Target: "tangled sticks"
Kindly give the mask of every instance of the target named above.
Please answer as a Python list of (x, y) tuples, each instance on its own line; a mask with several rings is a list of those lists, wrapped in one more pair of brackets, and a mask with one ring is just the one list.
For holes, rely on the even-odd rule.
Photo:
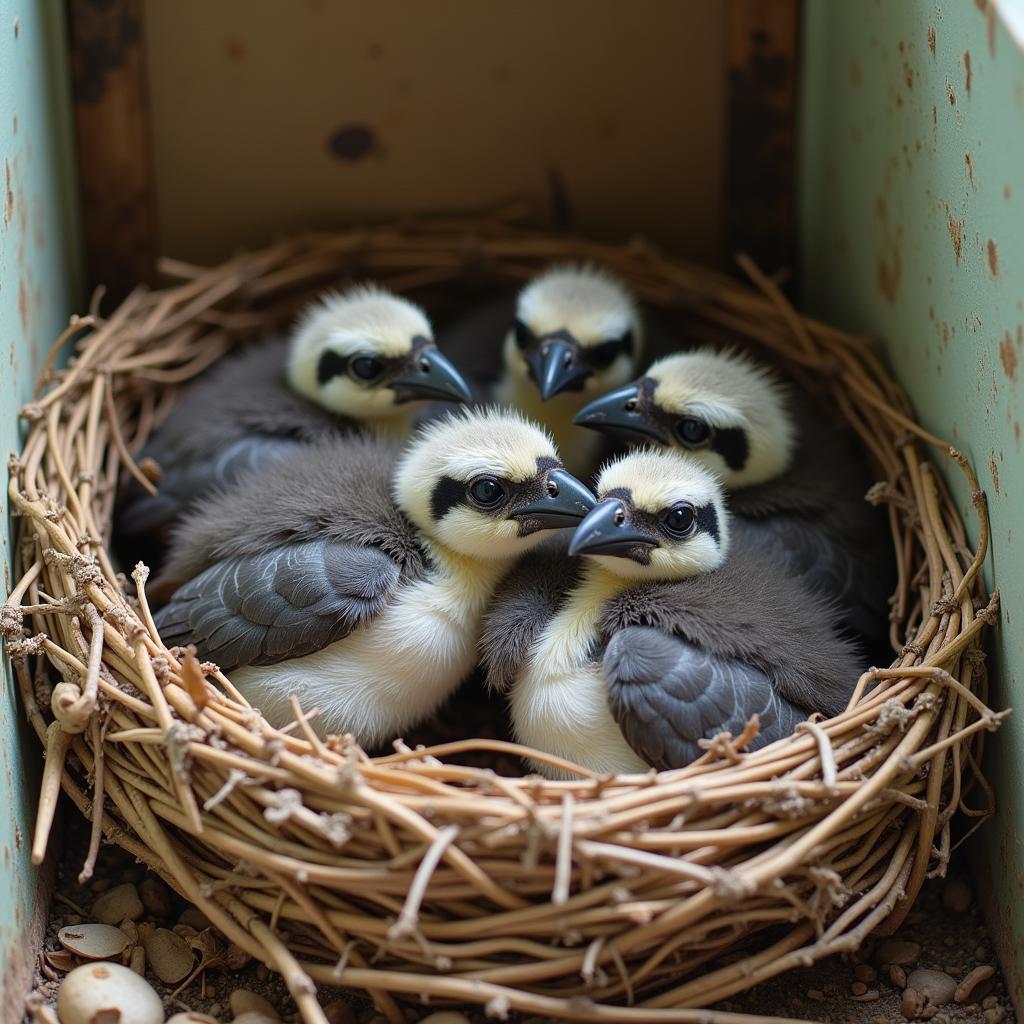
[[(670, 261), (640, 245), (617, 247), (539, 235), (498, 219), (442, 220), (288, 240), (208, 270), (169, 262), (162, 269), (182, 283), (157, 291), (137, 290), (106, 319), (95, 312), (74, 321), (53, 349), (77, 339), (69, 369), (44, 371), (45, 392), (23, 411), (30, 424), (24, 451), (10, 462), (9, 497), (16, 520), (18, 581), (0, 614), (22, 699), (47, 754), (32, 855), (43, 858), (60, 788), (93, 821), (83, 876), (88, 877), (102, 836), (132, 853), (200, 908), (227, 938), (283, 974), (307, 1022), (323, 1022), (314, 983), (364, 988), (391, 1021), (401, 1022), (400, 997), (479, 1003), (499, 1017), (511, 1010), (575, 1020), (729, 1022), (737, 1015), (698, 1010), (782, 971), (857, 945), (872, 929), (898, 925), (927, 875), (945, 870), (956, 812), (980, 821), (990, 812), (990, 793), (977, 769), (983, 735), (1003, 718), (987, 708), (980, 634), (996, 613), (980, 575), (988, 538), (985, 498), (966, 459), (916, 425), (907, 399), (862, 340), (795, 313), (772, 280), (741, 258), (753, 288), (710, 270)], [(509, 743), (469, 740), (371, 758), (341, 737), (318, 737), (314, 709), (295, 706), (295, 723), (278, 731), (259, 718), (216, 667), (161, 643), (145, 600), (146, 568), (136, 566), (133, 586), (114, 569), (107, 547), (116, 484), (123, 467), (151, 490), (150, 477), (130, 458), (185, 383), (239, 341), (281, 324), (316, 290), (346, 279), (372, 278), (397, 291), (477, 281), (516, 283), (555, 260), (595, 259), (625, 279), (643, 300), (679, 314), (692, 326), (771, 352), (799, 382), (823, 395), (860, 436), (880, 480), (870, 499), (887, 507), (899, 576), (892, 611), (893, 666), (864, 672), (847, 712), (753, 753), (743, 753), (744, 738), (717, 737), (699, 762), (670, 773), (557, 782), (508, 777), (444, 760), (473, 749), (518, 753)], [(967, 478), (979, 521), (977, 550), (971, 549), (957, 508), (921, 445), (945, 451)]]

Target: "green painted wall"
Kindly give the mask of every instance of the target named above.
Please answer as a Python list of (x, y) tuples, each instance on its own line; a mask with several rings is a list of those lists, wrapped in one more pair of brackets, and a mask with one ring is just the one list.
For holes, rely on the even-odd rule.
[[(19, 447), (17, 411), (29, 396), (44, 355), (79, 301), (79, 245), (74, 202), (75, 188), (63, 13), (63, 4), (46, 0), (0, 0), (0, 458)], [(33, 906), (36, 885), (28, 854), (37, 785), (38, 744), (27, 736), (17, 704), (15, 685), (4, 659), (0, 659), (0, 846), (0, 995), (4, 995), (4, 970), (28, 954), (22, 938)], [(6, 471), (2, 473), (0, 568), (3, 576), (3, 597), (9, 589), (10, 555), (7, 532)]]
[[(906, 386), (926, 427), (960, 446), (972, 460), (989, 498), (993, 537), (988, 573), (1002, 593), (1002, 622), (993, 639), (990, 662), (996, 706), (1017, 705), (1017, 712), (990, 743), (987, 773), (998, 789), (999, 811), (974, 848), (993, 896), (990, 903), (1005, 965), (1015, 977), (1015, 1000), (1024, 1007), (1024, 786), (1024, 467), (1024, 81), (1024, 55), (991, 0), (805, 0), (801, 210), (804, 295), (808, 307), (848, 328), (878, 336), (897, 376)], [(970, 523), (970, 504), (958, 472), (950, 476)]]

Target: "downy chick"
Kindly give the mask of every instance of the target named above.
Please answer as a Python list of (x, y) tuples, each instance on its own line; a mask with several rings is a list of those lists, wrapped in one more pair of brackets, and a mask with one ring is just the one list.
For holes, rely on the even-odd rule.
[(433, 343), (431, 326), (422, 310), (409, 301), (372, 286), (362, 286), (323, 298), (306, 310), (292, 336), (256, 343), (216, 364), (185, 394), (139, 455), (153, 459), (162, 471), (157, 495), (150, 496), (134, 483), (118, 515), (118, 535), (128, 541), (150, 537), (166, 542), (169, 529), (194, 499), (294, 453), (298, 446), (325, 436), (336, 436), (364, 428), (376, 428), (401, 437), (408, 436), (415, 408), (427, 401), (468, 401), (471, 395), (461, 375)]
[[(599, 440), (573, 426), (573, 417), (589, 399), (628, 381), (637, 371), (645, 333), (637, 305), (625, 286), (606, 272), (589, 264), (554, 267), (530, 281), (515, 298), (513, 313), (505, 299), (471, 312), (458, 323), (441, 333), (441, 347), (477, 370), (480, 382), (498, 402), (515, 407), (549, 428), (569, 469), (581, 476), (595, 472), (604, 448)], [(482, 346), (493, 345), (493, 353), (480, 351)], [(483, 370), (493, 355), (493, 369)]]
[(667, 357), (653, 364), (642, 378), (587, 405), (576, 418), (577, 424), (628, 439), (657, 443), (690, 454), (720, 476), (728, 493), (735, 535), (748, 536), (776, 561), (839, 603), (848, 629), (881, 656), (887, 632), (887, 603), (891, 588), (891, 547), (885, 520), (864, 498), (869, 482), (863, 461), (836, 429), (809, 410), (768, 368), (735, 351), (702, 349)]
[(297, 693), (306, 709), (317, 706), (328, 732), (351, 732), (364, 746), (388, 739), (431, 714), (473, 668), (479, 624), (494, 587), (516, 559), (554, 529), (576, 524), (593, 505), (593, 494), (564, 470), (549, 436), (514, 413), (469, 410), (429, 423), (403, 450), (381, 437), (355, 437), (346, 445), (326, 443), (308, 446), (264, 477), (248, 476), (189, 516), (178, 529), (167, 572), (175, 578), (191, 579), (155, 618), (165, 644), (196, 643), (203, 657), (216, 661), (250, 702), (277, 726), (291, 719), (289, 696)]
[[(496, 689), (510, 690), (514, 733), (522, 743), (568, 759), (598, 773), (680, 768), (702, 754), (699, 741), (725, 730), (738, 734), (752, 715), (759, 715), (761, 731), (753, 747), (785, 736), (813, 710), (834, 714), (844, 707), (858, 675), (856, 649), (838, 634), (834, 609), (799, 580), (779, 568), (743, 539), (730, 539), (730, 522), (716, 478), (692, 459), (672, 453), (636, 452), (611, 463), (600, 476), (597, 506), (577, 528), (568, 552), (585, 556), (581, 561), (543, 548), (528, 555), (496, 592), (482, 631), (481, 654), (488, 682)], [(534, 767), (552, 777), (571, 776), (537, 760)]]

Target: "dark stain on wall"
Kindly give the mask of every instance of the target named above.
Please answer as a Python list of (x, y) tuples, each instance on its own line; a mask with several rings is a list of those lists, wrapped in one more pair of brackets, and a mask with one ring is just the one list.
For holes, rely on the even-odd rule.
[(963, 227), (962, 222), (957, 220), (947, 209), (948, 229), (957, 264), (959, 264), (961, 257), (963, 240), (962, 229)]
[(999, 344), (999, 350), (1000, 358), (1005, 376), (1011, 381), (1016, 381), (1017, 377), (1017, 372), (1020, 360), (1009, 331), (1007, 331), (1005, 337)]
[(927, 33), (927, 44), (933, 58), (936, 56), (936, 32), (934, 27), (929, 26)]
[(998, 250), (996, 244), (993, 239), (988, 239), (987, 244), (987, 254), (988, 264), (991, 274), (995, 277), (999, 277), (999, 261)]
[(965, 164), (969, 180), (972, 188), (976, 188), (975, 179), (975, 168), (972, 155), (969, 151), (965, 153)]
[(378, 148), (374, 131), (370, 127), (360, 124), (347, 124), (339, 127), (330, 137), (328, 144), (329, 152), (339, 160), (348, 161), (356, 161), (367, 157)]
[(965, 89), (968, 94), (970, 94), (972, 86), (972, 76), (971, 57), (969, 51), (965, 51), (963, 55), (963, 60), (965, 75)]

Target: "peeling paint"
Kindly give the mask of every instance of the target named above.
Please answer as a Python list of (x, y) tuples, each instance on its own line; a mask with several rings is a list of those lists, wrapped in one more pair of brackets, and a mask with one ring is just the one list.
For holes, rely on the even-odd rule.
[(957, 263), (959, 264), (962, 252), (962, 222), (958, 220), (950, 213), (947, 214), (948, 226), (948, 231)]
[(987, 242), (987, 255), (989, 268), (993, 277), (999, 277), (999, 263), (998, 250), (995, 242), (991, 238)]
[(969, 151), (965, 153), (965, 164), (969, 181), (973, 189), (976, 188), (975, 177), (975, 169), (972, 155)]
[(934, 27), (929, 26), (927, 32), (927, 39), (928, 47), (933, 58), (936, 56), (936, 32)]
[(965, 77), (965, 90), (968, 95), (970, 94), (972, 85), (972, 78), (971, 57), (969, 51), (965, 51), (963, 55), (963, 61)]
[(1005, 337), (999, 344), (999, 354), (1005, 376), (1011, 381), (1016, 381), (1019, 362), (1019, 357), (1008, 330)]

